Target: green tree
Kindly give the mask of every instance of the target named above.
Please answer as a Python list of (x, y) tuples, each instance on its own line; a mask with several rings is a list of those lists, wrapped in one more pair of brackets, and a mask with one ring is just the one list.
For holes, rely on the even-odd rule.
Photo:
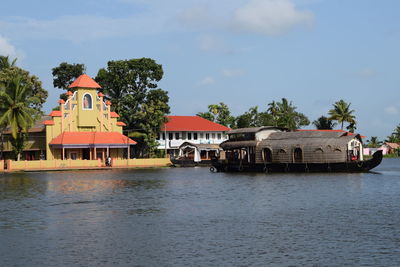
[(235, 119), (231, 114), (229, 108), (225, 103), (221, 102), (218, 104), (214, 104), (208, 105), (208, 112), (200, 112), (196, 114), (196, 115), (228, 127), (232, 127), (234, 125)]
[[(59, 66), (55, 67), (52, 69), (53, 81), (53, 86), (60, 89), (65, 90), (71, 90), (73, 91), (75, 89), (69, 89), (68, 87), (76, 78), (85, 73), (86, 69), (85, 65), (83, 64), (70, 64), (66, 62), (62, 62)], [(67, 100), (67, 97), (65, 93), (60, 94), (60, 99)]]
[(343, 131), (344, 123), (344, 122), (348, 122), (349, 124), (353, 124), (354, 127), (356, 123), (354, 114), (352, 114), (356, 111), (350, 109), (350, 107), (351, 103), (347, 103), (343, 100), (338, 100), (340, 101), (335, 102), (333, 106), (333, 109), (329, 110), (328, 113), (330, 115), (329, 119), (339, 121), (337, 122), (341, 124), (341, 128)]
[(4, 56), (0, 55), (0, 71), (4, 69), (9, 69), (7, 68), (15, 67), (16, 65), (17, 58), (16, 58), (12, 61), (11, 62), (9, 56)]
[(24, 146), (25, 137), (29, 127), (32, 125), (33, 121), (32, 115), (35, 111), (29, 107), (29, 97), (30, 91), (22, 76), (16, 76), (10, 81), (1, 84), (0, 95), (0, 125), (8, 125), (11, 133), (13, 149), (18, 161)]
[(34, 75), (32, 75), (27, 71), (22, 69), (15, 66), (15, 59), (10, 66), (11, 67), (0, 69), (0, 83), (5, 84), (10, 83), (15, 77), (20, 76), (21, 78), (21, 82), (26, 88), (27, 94), (27, 98), (26, 100), (29, 106), (35, 110), (33, 114), (36, 118), (42, 115), (42, 112), (41, 112), (43, 105), (47, 99), (48, 93), (42, 86), (42, 84), (38, 77)]
[(394, 130), (391, 135), (389, 135), (385, 141), (387, 142), (394, 143), (399, 143), (400, 141), (400, 123)]
[(284, 127), (292, 130), (300, 128), (301, 126), (305, 126), (310, 124), (310, 122), (306, 116), (302, 113), (296, 111), (297, 107), (293, 105), (291, 101), (289, 102), (286, 98), (282, 98), (282, 102), (276, 102), (274, 101), (268, 104), (268, 113), (271, 115), (274, 126)]
[(382, 141), (379, 141), (378, 137), (374, 136), (372, 136), (370, 140), (367, 140), (367, 147), (372, 148), (380, 147), (382, 145)]
[(322, 116), (317, 119), (318, 120), (313, 121), (314, 126), (315, 124), (316, 129), (323, 130), (331, 130), (338, 124), (336, 123), (324, 116)]
[(140, 156), (150, 157), (154, 157), (158, 144), (156, 140), (160, 130), (160, 126), (167, 122), (165, 115), (170, 113), (170, 108), (168, 104), (169, 99), (168, 92), (160, 89), (156, 89), (148, 92), (147, 96), (143, 103), (139, 112), (137, 113), (136, 118), (137, 127), (141, 130), (136, 131), (143, 134), (138, 136), (143, 140), (134, 140), (138, 142), (143, 141), (145, 145), (139, 150)]
[(267, 112), (259, 112), (258, 110), (258, 106), (254, 106), (256, 107), (251, 107), (248, 111), (243, 114), (236, 117), (235, 122), (235, 128), (236, 128), (258, 127), (271, 125), (274, 123), (272, 118), (274, 117)]
[(148, 58), (111, 61), (107, 62), (107, 68), (100, 69), (95, 79), (101, 86), (106, 98), (112, 102), (111, 108), (121, 116), (121, 120), (127, 124), (127, 128), (134, 132), (140, 133), (134, 137), (136, 141), (143, 142), (140, 146), (142, 146), (141, 153), (142, 156), (153, 156), (156, 145), (155, 139), (165, 119), (165, 115), (170, 112), (168, 101), (169, 101), (168, 92), (158, 88), (158, 82), (162, 79), (163, 75), (162, 65), (158, 64), (155, 60)]

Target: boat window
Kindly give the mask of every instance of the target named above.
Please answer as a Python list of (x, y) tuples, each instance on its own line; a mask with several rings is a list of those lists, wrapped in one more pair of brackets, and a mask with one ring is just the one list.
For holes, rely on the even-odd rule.
[(193, 133), (193, 137), (195, 141), (196, 140), (198, 139), (198, 133)]
[(172, 140), (173, 138), (173, 133), (169, 133), (168, 136), (169, 140)]
[(175, 139), (178, 140), (180, 139), (179, 133), (175, 133)]
[(303, 162), (303, 153), (301, 148), (295, 148), (294, 151), (294, 156), (293, 154), (294, 160), (295, 163), (299, 163)]
[(215, 139), (215, 133), (212, 133), (212, 139)]
[(208, 133), (206, 133), (206, 138), (207, 140), (210, 139), (210, 134)]
[(188, 135), (187, 139), (190, 140), (192, 139), (192, 133), (188, 132), (190, 133), (187, 133), (187, 137)]
[(200, 139), (203, 139), (204, 138), (204, 134), (202, 133), (200, 133)]
[(272, 153), (271, 149), (267, 148), (264, 148), (263, 151), (263, 157), (265, 162), (272, 162)]
[(229, 134), (229, 140), (234, 141), (242, 141), (251, 140), (255, 140), (255, 133), (237, 133), (233, 134)]
[(218, 133), (217, 136), (217, 137), (220, 141), (221, 137), (221, 133)]

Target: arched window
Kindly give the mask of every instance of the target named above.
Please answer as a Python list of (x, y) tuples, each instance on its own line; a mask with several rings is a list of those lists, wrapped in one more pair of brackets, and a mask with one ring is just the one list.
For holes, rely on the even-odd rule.
[(272, 153), (271, 149), (267, 148), (264, 148), (263, 151), (263, 155), (264, 161), (269, 163), (272, 162)]
[(83, 109), (92, 109), (92, 96), (90, 94), (86, 93), (85, 95), (84, 93), (83, 100)]
[(301, 148), (295, 148), (294, 151), (294, 156), (293, 154), (294, 162), (297, 163), (302, 163), (303, 161), (303, 153)]

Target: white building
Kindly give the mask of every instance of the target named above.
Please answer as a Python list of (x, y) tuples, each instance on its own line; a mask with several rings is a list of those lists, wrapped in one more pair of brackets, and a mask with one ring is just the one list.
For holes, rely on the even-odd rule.
[(199, 144), (219, 144), (228, 139), (226, 133), (230, 128), (224, 126), (205, 119), (198, 116), (167, 116), (168, 122), (161, 127), (158, 139), (159, 144), (158, 149), (166, 149), (169, 154), (176, 156), (179, 154), (179, 148), (183, 143), (188, 142), (196, 145)]

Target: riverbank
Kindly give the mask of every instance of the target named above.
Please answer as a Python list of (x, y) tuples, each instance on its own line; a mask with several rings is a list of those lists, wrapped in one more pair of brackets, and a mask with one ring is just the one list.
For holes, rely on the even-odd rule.
[(172, 164), (169, 158), (151, 158), (147, 159), (116, 159), (112, 160), (111, 166), (107, 166), (100, 160), (50, 160), (26, 161), (16, 161), (8, 160), (4, 163), (2, 160), (0, 166), (0, 171), (9, 172), (21, 171), (30, 172), (50, 171), (69, 170), (106, 170), (119, 169), (142, 168), (167, 167), (172, 165)]

